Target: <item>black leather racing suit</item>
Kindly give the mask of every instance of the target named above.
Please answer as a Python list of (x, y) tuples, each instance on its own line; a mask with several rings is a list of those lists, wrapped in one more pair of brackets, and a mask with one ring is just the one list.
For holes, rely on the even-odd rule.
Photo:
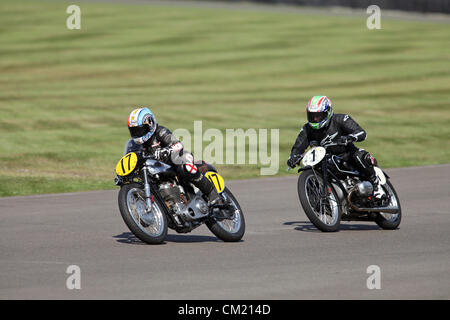
[(158, 160), (171, 164), (177, 170), (179, 177), (188, 181), (195, 185), (202, 193), (206, 195), (212, 200), (211, 196), (216, 197), (217, 193), (211, 182), (203, 175), (195, 164), (192, 154), (184, 150), (184, 147), (178, 139), (170, 130), (163, 126), (158, 125), (157, 128), (151, 138), (141, 145), (137, 144), (131, 139), (126, 146), (125, 153), (133, 151), (141, 151), (143, 150), (156, 156), (161, 149), (170, 150), (170, 154), (166, 152), (166, 156), (162, 156), (158, 157)]
[[(302, 128), (291, 151), (291, 156), (299, 155), (303, 154), (305, 150), (312, 141), (317, 141), (319, 145), (326, 146), (331, 143), (335, 143), (340, 142), (342, 136), (352, 136), (355, 142), (365, 141), (366, 133), (348, 114), (334, 114), (326, 127), (319, 129), (314, 129), (307, 123)], [(351, 142), (344, 146), (331, 146), (326, 149), (333, 154), (340, 155), (351, 164), (367, 179), (373, 183), (376, 181), (376, 175), (373, 168), (374, 164), (374, 159), (368, 152), (363, 149), (359, 149)]]

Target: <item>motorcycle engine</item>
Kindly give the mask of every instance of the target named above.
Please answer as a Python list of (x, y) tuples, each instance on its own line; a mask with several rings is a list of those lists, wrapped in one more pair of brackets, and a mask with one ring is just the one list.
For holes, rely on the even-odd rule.
[(184, 194), (179, 186), (175, 184), (171, 183), (163, 183), (165, 184), (161, 184), (159, 190), (161, 195), (167, 206), (170, 210), (173, 210), (180, 205), (184, 204), (187, 202), (185, 197)]
[(182, 187), (175, 184), (169, 183), (165, 183), (160, 185), (160, 193), (168, 208), (175, 214), (175, 218), (178, 224), (184, 225), (195, 220), (206, 217), (209, 213), (209, 208), (207, 204), (204, 199), (200, 196), (196, 196), (188, 202), (184, 193)]
[(365, 181), (358, 183), (356, 186), (357, 193), (361, 196), (365, 197), (370, 196), (373, 192), (373, 187), (371, 183), (367, 181)]
[(347, 192), (350, 192), (353, 188), (359, 181), (355, 179), (351, 178), (347, 178), (347, 179), (341, 181), (343, 185), (346, 189)]

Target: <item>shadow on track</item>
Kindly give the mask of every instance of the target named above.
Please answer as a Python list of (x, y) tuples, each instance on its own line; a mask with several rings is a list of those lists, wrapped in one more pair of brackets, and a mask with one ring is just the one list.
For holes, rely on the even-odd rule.
[[(286, 222), (282, 224), (285, 225), (290, 225), (295, 226), (295, 230), (306, 232), (314, 232), (321, 233), (323, 232), (316, 228), (313, 224), (308, 221), (289, 221), (291, 222)], [(382, 230), (381, 228), (376, 225), (358, 224), (345, 224), (345, 223), (340, 225), (340, 231), (363, 231), (378, 230)]]
[[(217, 242), (220, 240), (215, 237), (211, 236), (195, 235), (188, 235), (168, 234), (165, 240), (164, 244), (168, 242), (185, 243), (206, 242)], [(112, 237), (117, 239), (116, 241), (121, 243), (139, 245), (147, 245), (147, 244), (138, 239), (135, 235), (130, 232), (126, 232)]]

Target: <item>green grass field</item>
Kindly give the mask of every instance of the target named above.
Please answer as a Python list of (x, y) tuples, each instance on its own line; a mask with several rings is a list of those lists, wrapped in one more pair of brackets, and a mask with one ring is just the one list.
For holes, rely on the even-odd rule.
[[(375, 155), (383, 168), (446, 163), (450, 162), (450, 24), (427, 21), (400, 21), (383, 19), (381, 30), (367, 30), (365, 17), (344, 17), (303, 14), (164, 6), (79, 3), (82, 13), (81, 30), (67, 30), (66, 25), (68, 2), (1, 0), (0, 5), (0, 196), (6, 196), (113, 188), (114, 169), (128, 135), (126, 123), (129, 112), (136, 106), (151, 106), (160, 123), (172, 129), (183, 128), (192, 129), (194, 120), (203, 120), (203, 128), (280, 128), (280, 175), (286, 174), (285, 162), (300, 128), (305, 121), (305, 105), (311, 95), (325, 94), (331, 98), (337, 113), (349, 113), (368, 133), (368, 139), (359, 145)], [(218, 166), (226, 179), (259, 177), (259, 166)]]

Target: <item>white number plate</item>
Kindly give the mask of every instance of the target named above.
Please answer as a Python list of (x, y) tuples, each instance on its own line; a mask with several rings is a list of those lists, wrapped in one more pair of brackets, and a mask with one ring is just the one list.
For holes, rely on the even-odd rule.
[(319, 147), (314, 147), (309, 150), (304, 156), (302, 160), (303, 165), (306, 166), (313, 166), (320, 162), (324, 157), (326, 153), (326, 149), (322, 147), (318, 146)]

